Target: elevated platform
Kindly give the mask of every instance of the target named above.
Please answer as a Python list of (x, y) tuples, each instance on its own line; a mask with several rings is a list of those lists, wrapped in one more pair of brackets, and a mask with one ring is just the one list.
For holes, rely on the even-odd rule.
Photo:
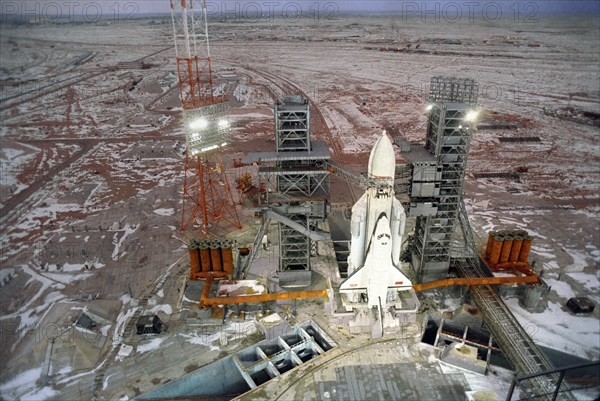
[(269, 152), (253, 152), (247, 153), (243, 159), (244, 163), (249, 164), (257, 162), (297, 161), (300, 160), (330, 160), (329, 146), (323, 141), (319, 141), (315, 140), (311, 142), (312, 146), (312, 149), (308, 151), (287, 151), (275, 152), (277, 151)]

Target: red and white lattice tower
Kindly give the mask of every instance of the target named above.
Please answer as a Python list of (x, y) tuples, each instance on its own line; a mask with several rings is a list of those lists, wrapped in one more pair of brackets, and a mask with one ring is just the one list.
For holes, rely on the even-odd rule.
[(229, 142), (230, 128), (228, 118), (228, 99), (224, 96), (215, 96), (213, 92), (210, 51), (206, 10), (206, 2), (202, 0), (202, 11), (198, 20), (195, 14), (192, 0), (179, 0), (180, 12), (176, 13), (174, 1), (170, 0), (177, 68), (180, 90), (180, 98), (184, 113), (186, 148), (181, 230), (193, 225), (199, 225), (205, 235), (217, 234), (216, 229), (221, 221), (238, 228), (241, 226), (225, 171), (220, 151)]

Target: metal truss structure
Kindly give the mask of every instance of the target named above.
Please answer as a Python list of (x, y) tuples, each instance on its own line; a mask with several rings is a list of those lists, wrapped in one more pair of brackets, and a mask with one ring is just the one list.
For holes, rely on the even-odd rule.
[(180, 0), (180, 12), (176, 14), (173, 0), (170, 1), (177, 70), (180, 92), (180, 99), (184, 112), (186, 143), (186, 152), (184, 168), (184, 180), (181, 230), (185, 229), (191, 224), (200, 225), (204, 234), (209, 237), (222, 219), (236, 227), (241, 227), (221, 157), (216, 152), (227, 144), (229, 137), (229, 123), (227, 117), (227, 98), (223, 96), (213, 96), (213, 89), (210, 51), (206, 10), (206, 3), (202, 0), (202, 11), (198, 20), (195, 14), (192, 0)]
[(450, 265), (451, 251), (457, 224), (459, 222), (464, 234), (470, 242), (473, 234), (467, 232), (460, 212), (464, 208), (462, 194), (471, 137), (474, 128), (472, 115), (477, 97), (477, 86), (472, 79), (433, 77), (431, 85), (430, 99), (435, 102), (430, 104), (425, 149), (429, 156), (413, 162), (413, 180), (411, 198), (411, 215), (417, 216), (413, 248), (412, 261), (419, 283), (447, 278)]
[[(467, 116), (475, 107), (477, 99), (477, 85), (473, 80), (442, 77), (434, 77), (431, 82), (430, 110), (425, 148), (421, 154), (412, 155), (413, 170), (410, 214), (417, 217), (412, 257), (412, 262), (420, 283), (446, 278), (450, 268), (461, 278), (478, 279), (487, 277), (478, 260), (473, 235), (462, 196), (462, 192), (471, 136), (473, 129), (472, 123)], [(472, 300), (479, 308), (486, 324), (500, 348), (513, 365), (518, 374), (532, 375), (531, 380), (524, 383), (521, 389), (525, 396), (538, 399), (551, 399), (559, 375), (533, 377), (533, 373), (552, 369), (552, 364), (542, 351), (528, 335), (491, 285), (470, 286), (469, 292)], [(457, 254), (452, 248), (457, 222), (462, 232), (463, 249)], [(575, 399), (565, 390), (559, 399), (570, 400)]]
[(277, 133), (276, 144), (276, 151), (290, 151), (297, 150), (301, 151), (310, 150), (310, 112), (307, 100), (303, 99), (299, 96), (286, 96), (283, 103), (279, 101), (275, 102), (274, 110), (275, 122), (275, 129)]
[(186, 154), (185, 162), (184, 187), (181, 228), (184, 229), (191, 225), (199, 225), (206, 237), (210, 234), (217, 234), (217, 229), (222, 221), (234, 227), (241, 228), (236, 208), (232, 201), (233, 197), (221, 157), (217, 152), (201, 156), (190, 156)]
[(249, 161), (260, 161), (259, 174), (259, 186), (264, 189), (259, 202), (268, 208), (267, 216), (279, 222), (279, 246), (280, 256), (278, 272), (281, 286), (310, 285), (310, 259), (313, 240), (323, 238), (323, 234), (318, 231), (317, 224), (327, 218), (328, 211), (329, 189), (329, 171), (326, 164), (330, 157), (327, 145), (320, 141), (310, 141), (310, 115), (308, 102), (298, 96), (285, 96), (282, 101), (276, 101), (274, 108), (275, 120), (276, 152), (251, 154)]
[(471, 107), (475, 107), (477, 103), (478, 93), (478, 83), (472, 79), (465, 78), (438, 76), (431, 77), (429, 97), (428, 100), (430, 104), (435, 103), (463, 103)]
[(202, 9), (199, 20), (195, 13), (193, 0), (180, 0), (180, 13), (175, 12), (174, 0), (170, 0), (170, 8), (172, 21), (176, 61), (180, 90), (180, 98), (184, 110), (191, 109), (220, 102), (224, 99), (214, 99), (213, 95), (211, 62), (206, 9), (206, 2), (202, 0)]

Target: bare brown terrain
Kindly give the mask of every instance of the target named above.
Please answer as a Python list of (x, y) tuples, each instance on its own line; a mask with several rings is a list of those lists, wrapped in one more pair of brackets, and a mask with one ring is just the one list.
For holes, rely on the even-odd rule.
[[(465, 192), (471, 223), (481, 244), (491, 228), (522, 227), (535, 236), (534, 252), (552, 289), (548, 313), (531, 314), (520, 309), (515, 299), (507, 301), (520, 321), (536, 323), (535, 340), (578, 356), (599, 359), (598, 310), (592, 317), (573, 317), (563, 309), (568, 297), (584, 294), (598, 303), (600, 255), (600, 81), (597, 18), (542, 18), (534, 25), (502, 20), (492, 25), (477, 21), (471, 24), (422, 24), (418, 19), (399, 22), (391, 16), (373, 17), (341, 16), (335, 19), (237, 23), (216, 22), (211, 26), (215, 79), (231, 99), (232, 140), (224, 155), (232, 183), (252, 166), (234, 168), (231, 160), (241, 158), (245, 152), (274, 150), (272, 101), (288, 93), (302, 94), (311, 101), (311, 128), (314, 137), (328, 142), (334, 161), (358, 173), (365, 172), (370, 149), (383, 129), (417, 143), (424, 141), (427, 117), (425, 111), (429, 80), (433, 75), (469, 76), (479, 83), (480, 126), (472, 141)], [(170, 24), (155, 18), (101, 24), (1, 25), (0, 30), (0, 93), (0, 179), (1, 269), (15, 269), (16, 276), (0, 290), (1, 325), (3, 338), (0, 394), (3, 399), (89, 399), (95, 369), (105, 361), (125, 315), (133, 308), (129, 298), (177, 306), (185, 271), (185, 241), (198, 235), (193, 229), (180, 232), (183, 171), (183, 133)], [(72, 323), (83, 308), (93, 308), (102, 301), (110, 326), (85, 349), (66, 351), (53, 368), (49, 385), (39, 381), (49, 338)], [(334, 176), (332, 180), (332, 204), (336, 207), (350, 207), (361, 191)], [(141, 378), (126, 389), (106, 385), (105, 400), (146, 391), (163, 379)], [(195, 347), (187, 367), (171, 372), (174, 377), (219, 355), (210, 348), (206, 355)], [(254, 224), (252, 212), (237, 205), (245, 228), (230, 235), (252, 241), (247, 229)], [(513, 173), (512, 178), (478, 178), (478, 173)], [(39, 334), (52, 324), (53, 334)], [(177, 331), (178, 319), (172, 317), (172, 328)]]

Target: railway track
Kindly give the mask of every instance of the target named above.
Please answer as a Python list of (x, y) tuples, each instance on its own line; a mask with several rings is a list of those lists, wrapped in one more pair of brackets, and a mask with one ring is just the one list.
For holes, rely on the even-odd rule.
[[(4, 111), (29, 102), (67, 88), (71, 86), (110, 72), (121, 70), (118, 65), (102, 67), (96, 71), (81, 74), (74, 77), (65, 78), (56, 82), (52, 82), (42, 87), (38, 88), (37, 87), (25, 92), (16, 94), (8, 97), (4, 97), (0, 99), (0, 104), (5, 103), (16, 98), (22, 98), (12, 103), (0, 105), (0, 112)], [(160, 49), (149, 54), (129, 62), (129, 63), (134, 64), (142, 62), (147, 59), (172, 48), (172, 46), (168, 46)], [(76, 72), (75, 68), (64, 72), (66, 73), (72, 72)]]
[[(161, 138), (157, 136), (145, 136), (135, 137), (102, 138), (64, 138), (33, 140), (24, 140), (19, 142), (39, 145), (43, 146), (44, 142), (53, 143), (63, 141), (67, 141), (70, 143), (80, 144), (81, 148), (76, 151), (64, 161), (52, 167), (44, 174), (43, 179), (39, 179), (21, 191), (7, 199), (0, 209), (0, 223), (5, 224), (20, 218), (25, 213), (29, 211), (32, 206), (45, 194), (39, 194), (38, 197), (32, 197), (39, 190), (48, 184), (52, 180), (48, 177), (55, 177), (82, 157), (87, 154), (98, 145), (108, 143), (134, 143), (141, 142), (145, 140), (156, 140)], [(178, 139), (174, 137), (170, 139)]]
[[(473, 300), (480, 310), (484, 319), (501, 350), (513, 365), (518, 375), (524, 375), (536, 373), (553, 369), (553, 365), (543, 352), (522, 327), (492, 286), (488, 285), (471, 286), (469, 291)], [(550, 400), (554, 390), (554, 385), (557, 381), (558, 374), (547, 376), (541, 376), (533, 378), (522, 384), (527, 395), (538, 400)], [(474, 259), (465, 259), (455, 261), (454, 267), (460, 277), (470, 278), (487, 277)], [(569, 392), (561, 394), (560, 400), (575, 400)]]

